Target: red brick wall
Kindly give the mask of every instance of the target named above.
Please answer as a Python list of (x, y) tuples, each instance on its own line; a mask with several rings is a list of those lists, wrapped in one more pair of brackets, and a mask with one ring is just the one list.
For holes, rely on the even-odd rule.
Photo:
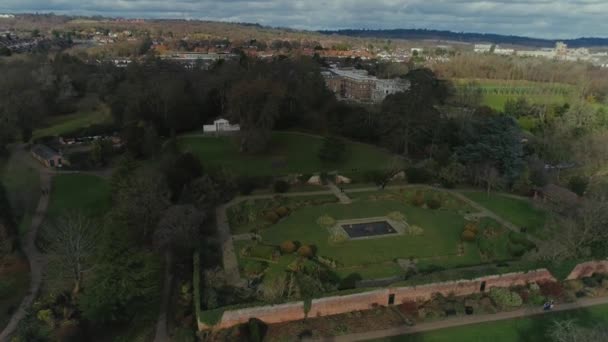
[(608, 273), (608, 261), (605, 260), (601, 261), (594, 261), (582, 263), (577, 265), (572, 271), (567, 278), (567, 280), (579, 279), (591, 276), (594, 273)]
[[(459, 296), (469, 295), (480, 291), (481, 283), (486, 281), (486, 291), (493, 287), (509, 287), (517, 285), (524, 285), (531, 282), (557, 281), (546, 268), (525, 273), (513, 273), (502, 275), (484, 277), (471, 280), (465, 280), (431, 284), (418, 286), (390, 288), (370, 291), (362, 293), (316, 299), (312, 301), (308, 317), (316, 317), (334, 315), (357, 311), (361, 311), (370, 309), (377, 305), (388, 306), (389, 295), (395, 294), (395, 305), (409, 301), (428, 300), (436, 293), (440, 293), (446, 296), (452, 294)], [(220, 323), (213, 328), (218, 329), (228, 328), (235, 325), (247, 322), (250, 318), (255, 317), (267, 323), (276, 323), (300, 320), (305, 318), (303, 301), (287, 304), (240, 309), (224, 312)]]

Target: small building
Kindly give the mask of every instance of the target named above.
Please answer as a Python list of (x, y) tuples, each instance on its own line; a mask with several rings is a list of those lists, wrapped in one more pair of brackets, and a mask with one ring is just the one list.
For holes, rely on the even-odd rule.
[(212, 125), (204, 125), (203, 129), (204, 133), (225, 133), (236, 132), (240, 131), (240, 124), (232, 124), (227, 120), (222, 118), (218, 118), (220, 119), (215, 120)]
[(31, 148), (31, 152), (32, 156), (43, 164), (47, 167), (51, 168), (52, 167), (61, 167), (65, 164), (67, 164), (60, 153), (52, 149), (47, 146), (38, 144)]

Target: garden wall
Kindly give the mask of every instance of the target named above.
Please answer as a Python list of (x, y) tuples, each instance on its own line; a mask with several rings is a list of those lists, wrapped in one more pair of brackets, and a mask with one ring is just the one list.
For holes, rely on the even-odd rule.
[(604, 274), (608, 273), (608, 263), (607, 259), (602, 261), (593, 261), (582, 263), (577, 265), (568, 276), (567, 280), (579, 279), (592, 276), (595, 273), (604, 273)]
[[(440, 293), (446, 296), (453, 294), (457, 296), (462, 296), (480, 292), (483, 283), (485, 282), (485, 290), (495, 287), (509, 287), (519, 285), (524, 285), (531, 282), (557, 281), (546, 268), (533, 271), (513, 273), (501, 275), (483, 277), (471, 280), (463, 280), (417, 286), (389, 288), (361, 293), (315, 299), (311, 302), (308, 317), (316, 317), (334, 315), (357, 311), (367, 310), (377, 306), (389, 306), (389, 297), (392, 297), (394, 305), (409, 301), (428, 300), (436, 293)], [(217, 324), (212, 327), (216, 329), (223, 329), (246, 322), (251, 318), (255, 317), (269, 324), (300, 320), (306, 318), (304, 301), (286, 304), (228, 310), (224, 311)], [(199, 329), (212, 328), (199, 322)]]

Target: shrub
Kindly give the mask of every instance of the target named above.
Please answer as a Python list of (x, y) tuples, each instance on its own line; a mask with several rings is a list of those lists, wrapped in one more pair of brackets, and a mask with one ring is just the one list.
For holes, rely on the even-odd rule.
[(573, 192), (580, 196), (584, 195), (587, 189), (589, 183), (588, 179), (580, 176), (575, 176), (569, 179), (568, 188)]
[(293, 241), (289, 240), (288, 240), (281, 243), (280, 248), (282, 254), (291, 254), (295, 252), (297, 248), (297, 246)]
[(267, 221), (273, 224), (277, 223), (279, 221), (280, 217), (274, 212), (267, 212), (266, 214), (265, 212), (264, 219)]
[(415, 184), (420, 184), (427, 183), (431, 181), (433, 176), (432, 175), (428, 170), (424, 168), (410, 167), (405, 171), (409, 182)]
[(284, 193), (288, 191), (290, 187), (290, 184), (287, 182), (283, 180), (279, 180), (275, 182), (273, 186), (274, 192), (279, 193)]
[(544, 296), (555, 299), (560, 298), (563, 296), (563, 286), (558, 282), (544, 281), (546, 282), (543, 282), (539, 283), (540, 289), (540, 293)]
[(498, 307), (503, 308), (513, 308), (521, 306), (524, 303), (520, 295), (505, 288), (492, 288), (490, 291), (490, 297)]
[(327, 215), (326, 215), (319, 217), (317, 220), (317, 224), (324, 227), (330, 227), (335, 225), (336, 224), (336, 220), (332, 217)]
[(440, 208), (442, 204), (440, 200), (435, 198), (431, 199), (430, 198), (427, 202), (427, 206), (431, 209), (435, 210)]
[(407, 233), (410, 235), (417, 236), (421, 235), (425, 232), (424, 231), (421, 227), (414, 225), (409, 225), (407, 229)]
[(251, 194), (256, 187), (255, 181), (252, 178), (244, 177), (237, 180), (237, 187), (239, 191), (242, 195), (247, 195)]
[(471, 242), (476, 240), (476, 235), (473, 231), (469, 230), (464, 230), (462, 234), (461, 235), (462, 240), (466, 241)]
[(289, 209), (286, 207), (282, 206), (275, 209), (275, 213), (280, 217), (282, 218), (287, 216), (289, 213)]
[(314, 256), (314, 251), (311, 245), (304, 245), (299, 248), (298, 248), (297, 252), (301, 257), (310, 258)]
[(476, 235), (479, 231), (478, 227), (478, 223), (476, 222), (467, 222), (469, 223), (465, 224), (464, 230), (467, 231), (467, 230), (472, 232), (472, 233)]
[(421, 207), (425, 202), (424, 194), (421, 190), (417, 190), (411, 201), (412, 205), (416, 206), (417, 207)]
[(508, 246), (508, 250), (511, 256), (516, 257), (520, 257), (524, 255), (527, 250), (527, 249), (525, 246), (517, 244), (512, 244), (511, 242)]
[(388, 214), (387, 215), (388, 218), (394, 221), (399, 222), (404, 222), (406, 221), (406, 217), (400, 212), (396, 211)]
[(246, 275), (255, 276), (261, 274), (265, 270), (267, 266), (265, 263), (254, 261), (247, 261), (243, 269)]

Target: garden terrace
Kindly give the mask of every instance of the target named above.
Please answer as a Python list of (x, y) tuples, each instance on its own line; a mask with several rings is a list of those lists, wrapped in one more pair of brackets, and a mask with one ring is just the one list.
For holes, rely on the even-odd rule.
[[(312, 245), (316, 251), (316, 255), (334, 262), (333, 270), (342, 279), (350, 278), (369, 279), (403, 276), (407, 270), (406, 264), (414, 263), (418, 268), (453, 268), (516, 258), (533, 246), (522, 236), (512, 234), (492, 219), (482, 218), (475, 223), (468, 222), (464, 217), (474, 212), (469, 205), (447, 193), (418, 189), (409, 189), (401, 191), (387, 191), (352, 193), (353, 203), (347, 205), (334, 203), (302, 206), (282, 218), (275, 220), (279, 215), (274, 215), (272, 222), (266, 221), (257, 231), (264, 245), (278, 246), (287, 241), (293, 241), (302, 245)], [(343, 229), (335, 229), (342, 220), (368, 220), (385, 216), (392, 222), (403, 225), (403, 234), (377, 239), (350, 239)], [(234, 246), (237, 253), (252, 243), (251, 241), (237, 241)], [(463, 238), (467, 223), (474, 232), (472, 237)], [(237, 226), (232, 232), (244, 232), (244, 226)], [(244, 270), (246, 257), (242, 257), (240, 267)], [(276, 264), (270, 262), (268, 268), (274, 269)], [(257, 209), (250, 209), (254, 214)]]
[(390, 153), (377, 147), (365, 144), (353, 142), (346, 142), (346, 151), (343, 161), (337, 162), (322, 162), (317, 155), (323, 143), (323, 137), (299, 133), (273, 132), (269, 150), (259, 155), (244, 154), (240, 152), (237, 137), (207, 137), (200, 135), (183, 136), (179, 138), (179, 145), (185, 150), (189, 150), (210, 165), (225, 167), (243, 176), (273, 176), (293, 174), (311, 174), (317, 172), (339, 170), (345, 172), (363, 172), (372, 170), (389, 168), (392, 158)]

